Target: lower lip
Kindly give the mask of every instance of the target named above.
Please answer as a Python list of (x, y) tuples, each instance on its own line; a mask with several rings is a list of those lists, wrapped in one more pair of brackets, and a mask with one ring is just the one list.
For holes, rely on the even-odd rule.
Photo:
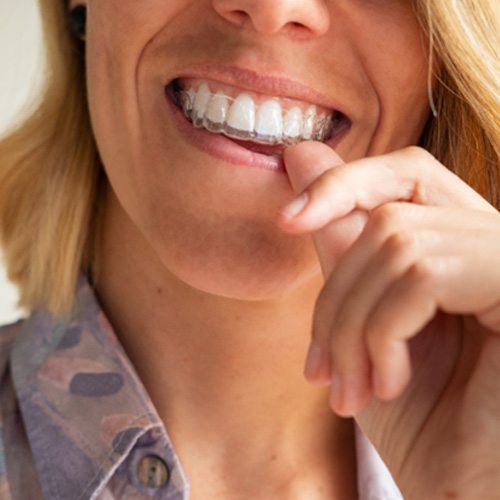
[[(223, 135), (210, 132), (204, 129), (194, 127), (181, 110), (171, 99), (167, 92), (165, 92), (167, 103), (172, 113), (177, 126), (186, 141), (198, 149), (216, 158), (237, 166), (250, 167), (254, 167), (280, 173), (287, 173), (284, 165), (283, 159), (253, 152), (239, 145)], [(335, 147), (350, 127), (346, 127), (333, 138), (325, 143), (331, 147)]]

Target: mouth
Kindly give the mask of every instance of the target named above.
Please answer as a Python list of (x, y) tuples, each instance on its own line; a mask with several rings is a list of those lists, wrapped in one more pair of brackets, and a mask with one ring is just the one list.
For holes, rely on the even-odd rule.
[(182, 112), (193, 127), (202, 129), (215, 134), (222, 134), (240, 146), (251, 151), (269, 156), (281, 157), (285, 148), (306, 140), (314, 140), (330, 144), (350, 126), (350, 120), (341, 112), (314, 104), (282, 96), (271, 96), (240, 89), (236, 87), (209, 80), (190, 78), (177, 78), (169, 83), (165, 89), (167, 96)]

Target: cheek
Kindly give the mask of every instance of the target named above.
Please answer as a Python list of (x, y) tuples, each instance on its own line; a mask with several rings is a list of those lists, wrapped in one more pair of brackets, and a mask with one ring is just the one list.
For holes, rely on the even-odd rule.
[(126, 150), (127, 155), (139, 156), (135, 149), (142, 139), (140, 108), (138, 92), (138, 71), (142, 64), (148, 47), (165, 28), (172, 25), (180, 14), (190, 2), (186, 0), (140, 0), (109, 0), (105, 1), (89, 0), (87, 21), (86, 58), (88, 99), (93, 129), (105, 165), (114, 161)]
[(387, 8), (380, 3), (370, 19), (365, 16), (357, 26), (357, 49), (364, 69), (377, 97), (378, 115), (377, 130), (372, 142), (368, 155), (376, 155), (417, 143), (427, 120), (429, 112), (427, 89), (428, 65), (428, 43), (426, 37), (410, 7), (410, 2), (387, 2)]
[[(320, 273), (318, 260), (310, 237), (300, 237), (287, 235), (278, 229), (274, 221), (279, 204), (271, 200), (278, 190), (275, 183), (265, 187), (265, 175), (259, 172), (252, 175), (248, 172), (241, 172), (241, 179), (229, 179), (225, 168), (219, 169), (211, 164), (212, 175), (194, 162), (189, 163), (190, 171), (199, 175), (185, 175), (186, 161), (170, 163), (169, 168), (152, 175), (142, 175), (138, 184), (124, 183), (115, 189), (121, 188), (134, 195), (123, 201), (128, 215), (134, 221), (165, 268), (179, 279), (197, 289), (228, 297), (254, 300), (280, 296)], [(134, 204), (135, 195), (139, 191), (143, 193), (142, 203)], [(249, 190), (249, 184), (255, 188)]]
[(260, 300), (279, 297), (295, 289), (302, 284), (320, 276), (319, 264), (311, 239), (307, 237), (294, 237), (278, 234), (273, 224), (256, 224), (252, 221), (224, 217), (219, 220), (196, 220), (192, 214), (178, 212), (162, 223), (161, 231), (151, 231), (147, 236), (165, 268), (182, 281), (197, 289), (222, 296), (246, 300)]

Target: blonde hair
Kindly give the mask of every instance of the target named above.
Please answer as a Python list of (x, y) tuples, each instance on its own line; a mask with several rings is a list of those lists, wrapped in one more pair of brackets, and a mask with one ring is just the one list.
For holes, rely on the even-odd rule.
[[(20, 305), (28, 309), (44, 306), (55, 314), (68, 315), (73, 305), (74, 290), (79, 273), (84, 272), (96, 280), (99, 274), (97, 266), (101, 215), (105, 178), (91, 129), (86, 97), (83, 46), (68, 33), (66, 4), (60, 0), (39, 0), (46, 45), (46, 79), (37, 107), (23, 122), (7, 133), (0, 143), (0, 243), (3, 247), (8, 276), (20, 288)], [(500, 114), (498, 38), (499, 26), (497, 0), (415, 0), (416, 11), (440, 63), (433, 98), (439, 116), (429, 118), (420, 144), (496, 206), (500, 205), (499, 182)]]

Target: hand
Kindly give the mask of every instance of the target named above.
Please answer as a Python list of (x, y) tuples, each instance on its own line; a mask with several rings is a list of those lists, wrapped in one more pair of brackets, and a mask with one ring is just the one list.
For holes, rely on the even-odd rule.
[(408, 499), (452, 498), (454, 493), (468, 499), (500, 498), (500, 214), (488, 202), (426, 152), (415, 147), (346, 164), (328, 147), (319, 143), (303, 143), (285, 151), (285, 163), (294, 192), (306, 192), (292, 208), (296, 213), (305, 200), (307, 204), (294, 217), (281, 212), (277, 223), (289, 233), (312, 233), (325, 278), (325, 285), (316, 304), (312, 341), (305, 373), (311, 383), (331, 384), (330, 406), (340, 415), (353, 415), (379, 451)]

